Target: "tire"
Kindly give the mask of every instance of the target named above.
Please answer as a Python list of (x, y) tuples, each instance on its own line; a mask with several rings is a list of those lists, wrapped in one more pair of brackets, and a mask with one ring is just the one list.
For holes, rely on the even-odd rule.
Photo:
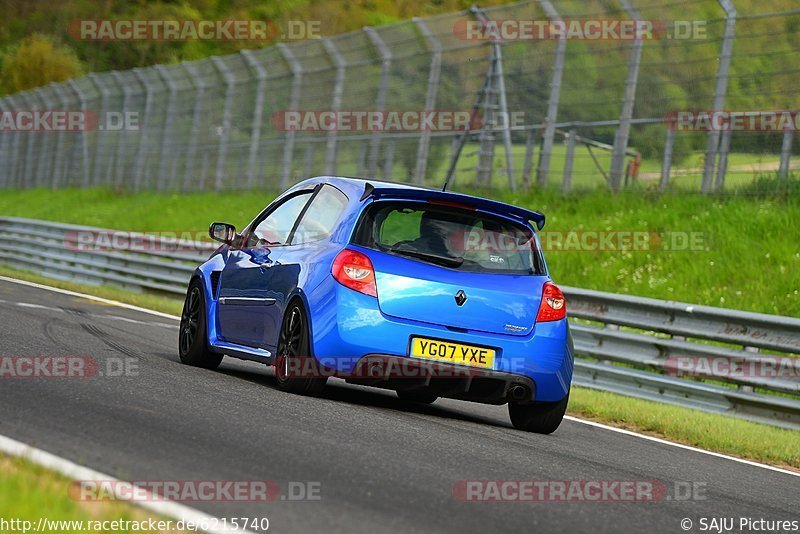
[(275, 375), (278, 389), (287, 392), (303, 395), (317, 395), (322, 392), (327, 380), (316, 360), (310, 353), (310, 331), (307, 316), (299, 300), (294, 300), (288, 306), (282, 322), (281, 327), (275, 361)]
[(557, 402), (522, 404), (509, 403), (508, 408), (511, 421), (514, 428), (521, 430), (542, 434), (550, 434), (558, 428), (562, 421), (568, 404), (569, 393), (565, 398)]
[(406, 402), (411, 402), (423, 404), (431, 404), (439, 398), (435, 395), (424, 391), (419, 391), (397, 390), (396, 392), (399, 399)]
[(218, 367), (224, 356), (209, 350), (208, 346), (206, 322), (206, 310), (203, 284), (200, 279), (194, 278), (189, 285), (181, 316), (179, 331), (178, 348), (181, 362), (188, 365), (212, 370)]

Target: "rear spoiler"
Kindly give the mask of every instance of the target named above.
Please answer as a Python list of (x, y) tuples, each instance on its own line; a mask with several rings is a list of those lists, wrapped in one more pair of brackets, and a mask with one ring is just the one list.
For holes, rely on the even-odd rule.
[(360, 200), (364, 201), (369, 198), (375, 199), (384, 198), (422, 200), (429, 200), (462, 204), (479, 209), (496, 213), (511, 215), (520, 219), (533, 222), (538, 230), (542, 230), (545, 224), (545, 215), (541, 212), (529, 210), (493, 200), (452, 192), (445, 192), (431, 189), (396, 187), (375, 187), (368, 182)]

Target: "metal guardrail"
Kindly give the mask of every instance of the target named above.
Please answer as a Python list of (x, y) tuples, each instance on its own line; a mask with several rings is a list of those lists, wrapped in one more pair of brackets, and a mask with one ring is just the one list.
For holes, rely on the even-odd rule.
[[(800, 359), (791, 356), (800, 353), (800, 319), (658, 300), (563, 286), (567, 298), (576, 353), (574, 382), (578, 385), (645, 399), (729, 415), (782, 427), (800, 430)], [(183, 295), (191, 272), (217, 247), (212, 243), (160, 238), (151, 235), (18, 218), (2, 217), (0, 221), (0, 263), (52, 277), (94, 284), (107, 283), (135, 290)], [(711, 368), (710, 381), (680, 377), (681, 362), (724, 362), (726, 372), (720, 373)], [(747, 369), (774, 370), (775, 357), (780, 357), (782, 376), (761, 376)], [(776, 354), (762, 354), (762, 349)]]

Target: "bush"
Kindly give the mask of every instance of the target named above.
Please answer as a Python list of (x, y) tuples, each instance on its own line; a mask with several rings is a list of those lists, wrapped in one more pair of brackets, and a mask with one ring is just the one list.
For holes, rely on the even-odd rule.
[(54, 82), (61, 82), (81, 75), (83, 71), (80, 61), (72, 49), (66, 46), (56, 44), (51, 37), (39, 34), (34, 34), (24, 39), (17, 45), (9, 49), (3, 57), (0, 81), (4, 93), (13, 93), (45, 85)]

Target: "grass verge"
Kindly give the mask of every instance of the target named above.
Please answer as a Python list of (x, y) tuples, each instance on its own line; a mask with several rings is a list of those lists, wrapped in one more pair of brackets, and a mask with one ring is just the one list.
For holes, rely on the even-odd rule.
[[(615, 195), (602, 191), (564, 196), (558, 190), (506, 191), (469, 191), (545, 212), (548, 220), (542, 237), (551, 274), (557, 283), (584, 288), (796, 317), (800, 316), (800, 279), (794, 275), (800, 268), (800, 194), (782, 198), (710, 197), (695, 195), (656, 195), (641, 191), (630, 191)], [(151, 193), (121, 194), (105, 189), (40, 190), (5, 190), (0, 198), (0, 215), (36, 218), (123, 230), (154, 232), (205, 233), (211, 221), (227, 221), (241, 228), (275, 197), (274, 191), (168, 194)], [(623, 232), (651, 236), (645, 246), (625, 247)], [(598, 246), (600, 236), (611, 236), (620, 246)], [(586, 246), (576, 240), (588, 237)]]
[(722, 415), (703, 412), (698, 410), (627, 397), (607, 392), (577, 387), (573, 387), (567, 413), (575, 416), (716, 452), (800, 471), (800, 432), (769, 426)]
[[(705, 449), (778, 466), (800, 469), (800, 433), (716, 414), (627, 397), (621, 395), (573, 386), (568, 412), (572, 415)], [(180, 300), (139, 294), (123, 290), (101, 286), (89, 286), (77, 283), (57, 281), (41, 276), (0, 266), (0, 275), (12, 277), (83, 293), (91, 294), (172, 314), (180, 314)]]
[[(13, 520), (30, 521), (32, 525), (29, 531), (33, 531), (38, 525), (39, 519), (43, 517), (51, 522), (44, 525), (41, 533), (68, 534), (92, 531), (111, 531), (120, 533), (139, 532), (181, 532), (176, 530), (151, 530), (147, 524), (151, 517), (156, 521), (170, 521), (165, 518), (158, 517), (129, 503), (105, 501), (101, 502), (82, 502), (71, 498), (69, 492), (70, 480), (58, 474), (36, 465), (26, 460), (0, 454), (0, 517), (7, 521)], [(90, 528), (90, 522), (116, 521), (135, 522), (146, 527), (142, 529), (129, 523), (118, 523), (112, 528)], [(4, 532), (24, 531), (11, 525)], [(177, 521), (172, 520), (173, 528)]]

